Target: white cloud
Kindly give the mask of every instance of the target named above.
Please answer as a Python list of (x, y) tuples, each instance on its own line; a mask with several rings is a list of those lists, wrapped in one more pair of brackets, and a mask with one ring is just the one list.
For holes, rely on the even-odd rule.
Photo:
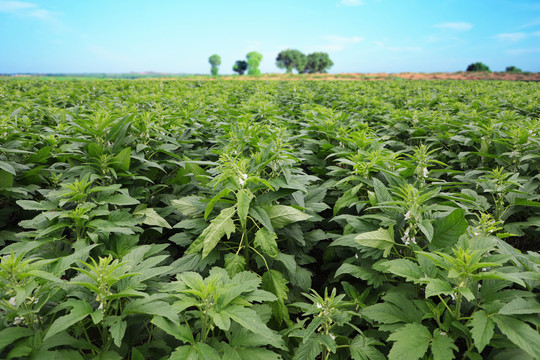
[(43, 21), (50, 22), (56, 21), (56, 17), (57, 13), (44, 9), (40, 8), (37, 4), (27, 2), (17, 1), (6, 1), (0, 0), (0, 13), (5, 13), (14, 14), (19, 16), (26, 17), (35, 18)]
[(35, 8), (37, 8), (37, 5), (32, 3), (16, 1), (0, 1), (0, 12), (9, 13), (20, 12), (18, 11), (25, 10)]
[(406, 52), (404, 53), (411, 52), (418, 52), (423, 50), (423, 48), (418, 46), (396, 46), (388, 45), (383, 42), (379, 41), (375, 41), (374, 44), (381, 49), (392, 52)]
[(343, 50), (347, 45), (354, 44), (361, 42), (364, 40), (362, 37), (355, 36), (349, 37), (345, 37), (334, 35), (328, 35), (320, 37), (328, 43), (315, 46), (316, 51), (335, 52)]
[(507, 54), (516, 55), (523, 55), (535, 53), (540, 53), (540, 48), (526, 48), (522, 49), (515, 49), (507, 50), (506, 52)]
[(367, 2), (363, 0), (341, 0), (340, 4), (344, 6), (361, 6), (366, 4)]
[(514, 33), (503, 33), (493, 36), (497, 39), (501, 41), (514, 42), (516, 42), (526, 37), (526, 34), (521, 32), (518, 32)]
[(448, 23), (443, 23), (434, 25), (434, 27), (451, 30), (460, 31), (468, 31), (472, 29), (473, 25), (469, 23), (465, 22), (446, 22)]

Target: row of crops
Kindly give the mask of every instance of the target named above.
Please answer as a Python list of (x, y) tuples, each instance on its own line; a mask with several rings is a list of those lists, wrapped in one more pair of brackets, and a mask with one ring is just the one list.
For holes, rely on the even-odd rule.
[(87, 81), (57, 82), (9, 80), (0, 83), (0, 359), (193, 359), (262, 360), (285, 359), (540, 359), (540, 241), (540, 87), (534, 83), (484, 82), (277, 82)]

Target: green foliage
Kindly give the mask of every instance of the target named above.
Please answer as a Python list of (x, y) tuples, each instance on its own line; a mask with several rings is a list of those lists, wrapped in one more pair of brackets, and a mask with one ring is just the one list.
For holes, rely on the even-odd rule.
[(219, 55), (215, 54), (209, 57), (209, 62), (211, 65), (211, 74), (215, 76), (216, 74), (217, 76), (219, 69), (220, 64), (221, 66), (221, 58)]
[(333, 66), (333, 63), (327, 53), (320, 52), (316, 52), (311, 54), (307, 55), (307, 63), (303, 71), (305, 73), (326, 73), (329, 68)]
[(0, 82), (0, 335), (0, 358), (149, 359), (455, 359), (539, 358), (540, 260), (537, 241), (540, 224), (540, 121), (540, 88), (533, 82), (287, 82), (107, 81), (48, 82), (15, 80)]
[(288, 49), (280, 52), (276, 59), (276, 66), (281, 69), (286, 69), (286, 73), (292, 73), (292, 69), (296, 69), (298, 73), (302, 73), (307, 65), (307, 57), (302, 53), (298, 50), (292, 49)]
[(522, 73), (522, 70), (521, 69), (516, 67), (517, 66), (508, 66), (507, 68), (506, 66), (505, 72), (516, 73)]
[(254, 52), (250, 52), (246, 55), (248, 66), (248, 75), (260, 75), (260, 71), (259, 67), (261, 62), (263, 58), (263, 55), (257, 52), (253, 51)]
[(471, 64), (467, 67), (466, 71), (471, 72), (490, 72), (490, 70), (488, 66), (480, 62), (476, 62), (476, 63)]
[(241, 60), (237, 60), (233, 66), (233, 71), (237, 72), (239, 76), (240, 75), (243, 75), (248, 67), (248, 62)]

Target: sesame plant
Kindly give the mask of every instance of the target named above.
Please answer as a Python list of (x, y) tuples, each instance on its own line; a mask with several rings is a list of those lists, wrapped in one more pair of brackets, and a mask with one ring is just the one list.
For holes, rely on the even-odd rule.
[(149, 81), (45, 81), (13, 79), (0, 81), (0, 336), (0, 359), (218, 359), (265, 360), (494, 359), (540, 359), (540, 245), (540, 87), (532, 82), (389, 81), (381, 82)]

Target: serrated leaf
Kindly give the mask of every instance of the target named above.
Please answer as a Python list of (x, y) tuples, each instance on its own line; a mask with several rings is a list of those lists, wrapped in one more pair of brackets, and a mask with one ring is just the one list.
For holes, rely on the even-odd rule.
[(187, 326), (183, 325), (177, 324), (163, 317), (159, 316), (154, 316), (151, 321), (155, 325), (159, 328), (177, 339), (186, 343), (193, 343), (194, 339), (193, 335), (191, 331)]
[(475, 345), (479, 352), (482, 352), (484, 348), (488, 345), (492, 338), (494, 333), (494, 323), (493, 321), (484, 310), (478, 310), (472, 315), (471, 320), (469, 324), (471, 327), (471, 334)]
[(274, 230), (271, 221), (266, 211), (262, 207), (258, 206), (251, 206), (248, 213), (250, 216), (260, 223), (266, 228), (270, 230), (272, 233)]
[(129, 147), (125, 148), (117, 154), (114, 158), (114, 159), (117, 163), (119, 166), (119, 168), (125, 171), (129, 171), (131, 156), (131, 149), (132, 148)]
[(468, 226), (468, 222), (465, 218), (465, 210), (461, 209), (456, 209), (442, 219), (435, 222), (433, 233), (433, 238), (429, 246), (429, 250), (439, 250), (452, 247), (456, 243), (458, 239), (466, 230)]
[(110, 204), (123, 206), (136, 205), (140, 204), (140, 201), (128, 195), (124, 194), (116, 194), (102, 198), (100, 198), (99, 203), (104, 204)]
[(500, 309), (498, 313), (504, 315), (529, 314), (536, 314), (540, 313), (540, 303), (534, 299), (527, 299), (519, 297), (506, 304)]
[(431, 343), (431, 348), (434, 360), (450, 360), (454, 359), (454, 355), (453, 350), (458, 351), (457, 347), (454, 343), (453, 339), (445, 333), (441, 332), (439, 329), (435, 329), (433, 336), (433, 339)]
[(393, 341), (395, 342), (390, 351), (388, 358), (390, 360), (404, 360), (402, 359), (413, 360), (420, 359), (426, 352), (430, 343), (431, 335), (427, 328), (425, 326), (415, 323), (409, 323), (391, 334), (388, 338), (388, 341)]
[(172, 200), (171, 203), (175, 208), (185, 216), (190, 218), (197, 217), (205, 210), (206, 205), (202, 202), (202, 198), (198, 196), (191, 195), (191, 196), (184, 197), (179, 199)]
[(348, 263), (344, 263), (336, 270), (335, 277), (337, 277), (344, 274), (348, 274), (356, 278), (366, 281), (369, 285), (373, 285), (376, 289), (383, 284), (385, 280), (385, 277), (370, 267), (366, 266), (360, 266)]
[(531, 357), (538, 359), (540, 358), (540, 334), (534, 329), (526, 323), (517, 319), (503, 315), (494, 315), (492, 318), (502, 333), (511, 341), (521, 349), (528, 353)]
[(217, 217), (211, 221), (211, 223), (203, 232), (200, 237), (204, 239), (203, 244), (202, 258), (205, 258), (214, 248), (219, 242), (221, 238), (225, 235), (228, 239), (233, 232), (235, 232), (236, 228), (232, 219), (232, 217), (235, 213), (236, 210), (234, 206), (229, 208), (223, 209)]
[(56, 210), (58, 206), (54, 203), (50, 201), (45, 200), (40, 202), (29, 200), (19, 200), (15, 202), (19, 205), (19, 206), (25, 210), (45, 211), (52, 210)]
[(284, 205), (272, 205), (264, 207), (274, 229), (280, 229), (289, 224), (309, 219), (311, 216), (293, 207)]
[(381, 352), (374, 347), (374, 345), (383, 345), (370, 338), (361, 335), (357, 335), (351, 343), (349, 347), (351, 358), (354, 360), (385, 360), (386, 358)]
[(46, 335), (43, 340), (45, 341), (54, 335), (69, 328), (71, 326), (82, 320), (88, 316), (94, 311), (92, 307), (87, 303), (83, 301), (72, 302), (74, 306), (69, 314), (59, 317), (52, 323), (48, 330)]
[(227, 253), (225, 256), (225, 268), (227, 271), (230, 277), (232, 277), (241, 272), (245, 270), (245, 268), (246, 262), (244, 257), (243, 256), (239, 254), (235, 254)]
[(394, 245), (394, 237), (393, 228), (391, 227), (386, 230), (382, 228), (375, 231), (368, 232), (357, 235), (354, 239), (360, 245), (379, 249), (384, 251), (383, 256), (387, 257)]
[(119, 317), (109, 326), (109, 331), (114, 342), (114, 343), (117, 347), (121, 347), (123, 338), (126, 330), (127, 328), (127, 324), (124, 320), (123, 322)]
[(252, 192), (248, 189), (242, 189), (237, 192), (237, 213), (239, 217), (243, 229), (246, 225), (246, 221), (247, 217), (249, 211), (250, 203), (254, 196)]
[(228, 188), (224, 188), (216, 195), (211, 199), (205, 209), (204, 214), (204, 218), (206, 221), (214, 208), (216, 203), (222, 198), (226, 196), (231, 192)]
[(400, 308), (392, 304), (384, 302), (386, 303), (380, 303), (369, 306), (361, 310), (361, 314), (369, 318), (381, 323), (386, 324), (392, 324), (400, 322), (406, 322), (410, 319)]
[(372, 267), (376, 270), (384, 272), (393, 274), (398, 276), (405, 277), (406, 281), (415, 282), (424, 277), (423, 273), (419, 266), (413, 262), (407, 259), (394, 259), (396, 260), (382, 261), (377, 263)]
[(143, 223), (144, 224), (151, 226), (155, 226), (162, 227), (170, 229), (172, 228), (168, 222), (162, 217), (152, 208), (145, 208), (137, 211), (132, 214), (135, 216), (144, 216)]
[(222, 311), (233, 320), (245, 328), (256, 334), (259, 334), (263, 336), (272, 337), (274, 335), (270, 329), (264, 324), (258, 315), (254, 310), (237, 305), (231, 305), (233, 306), (228, 306), (224, 309)]
[(278, 236), (274, 232), (270, 232), (267, 228), (261, 228), (256, 232), (254, 241), (254, 245), (260, 248), (262, 252), (272, 257), (276, 257), (278, 253), (278, 248), (276, 240)]
[(444, 294), (444, 295), (448, 295), (453, 294), (454, 290), (450, 284), (446, 281), (445, 281), (438, 279), (427, 279), (428, 283), (425, 290), (425, 294), (426, 298), (433, 296)]

